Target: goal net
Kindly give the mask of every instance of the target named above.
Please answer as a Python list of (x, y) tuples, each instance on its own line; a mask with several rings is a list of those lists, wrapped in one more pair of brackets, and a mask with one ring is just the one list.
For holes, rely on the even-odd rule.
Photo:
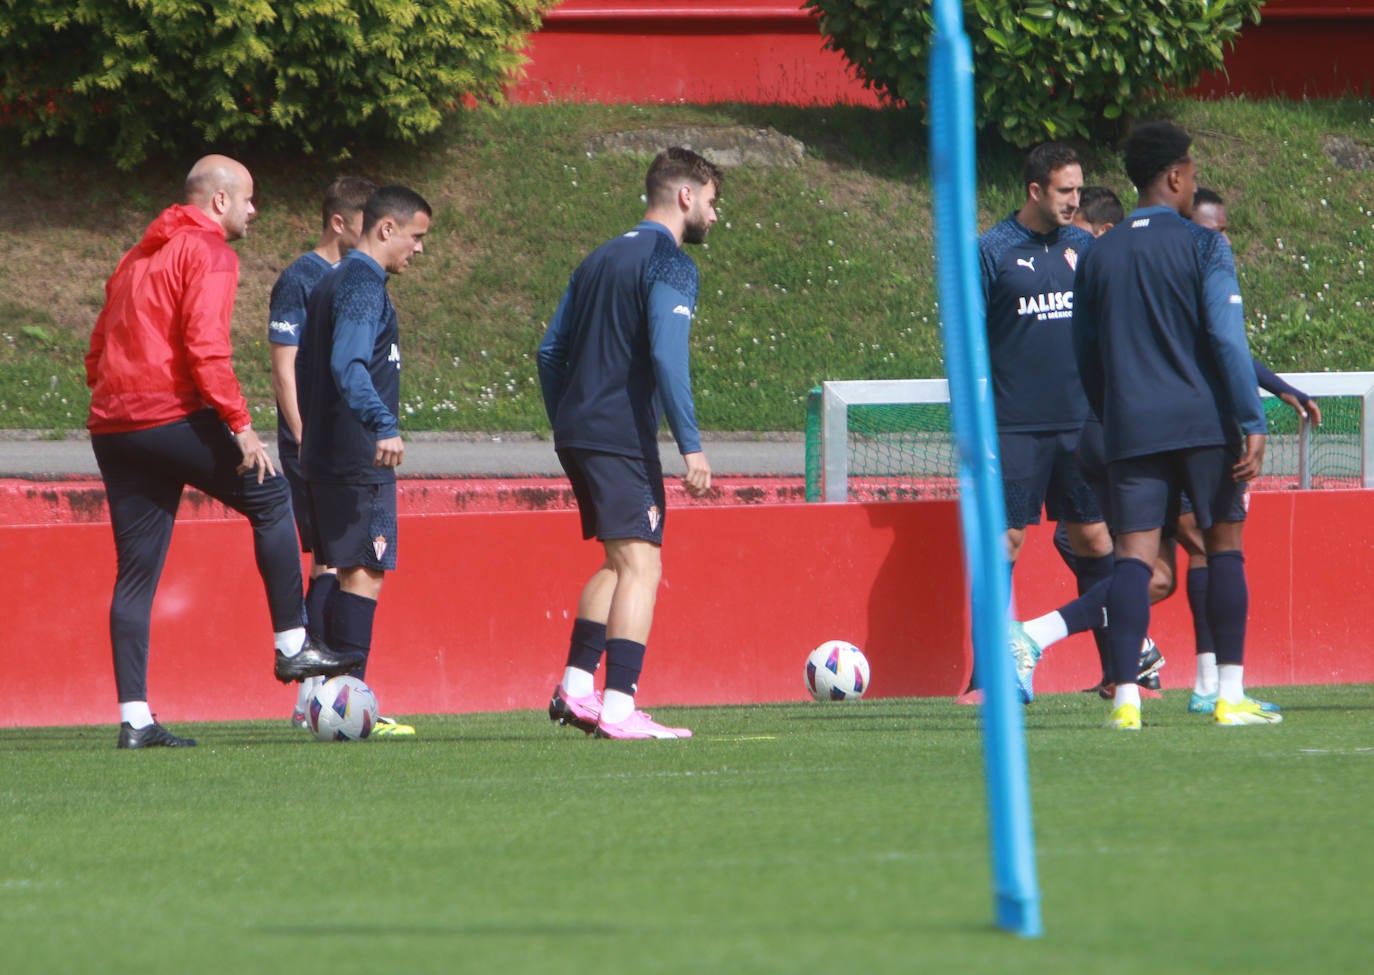
[[(943, 380), (861, 380), (824, 383), (810, 392), (807, 403), (806, 440), (806, 497), (808, 501), (914, 500), (955, 497), (958, 493), (958, 459), (951, 428), (947, 383)], [(1275, 397), (1262, 394), (1270, 429), (1263, 475), (1254, 485), (1261, 490), (1374, 487), (1374, 445), (1366, 423), (1374, 393), (1374, 372), (1283, 374), (1284, 380), (1317, 399), (1323, 420), (1316, 428)]]

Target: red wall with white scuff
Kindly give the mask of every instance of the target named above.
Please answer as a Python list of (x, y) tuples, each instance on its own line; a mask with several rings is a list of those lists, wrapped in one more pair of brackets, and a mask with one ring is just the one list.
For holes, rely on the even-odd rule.
[[(827, 638), (849, 639), (871, 657), (873, 696), (950, 696), (961, 690), (969, 668), (967, 609), (954, 502), (730, 505), (669, 508), (664, 578), (640, 696), (646, 707), (800, 700), (806, 652)], [(581, 541), (575, 512), (556, 510), (401, 515), (399, 570), (388, 577), (382, 596), (369, 678), (389, 714), (542, 708), (562, 668), (572, 608), (583, 581), (599, 562), (599, 547)], [(1365, 610), (1374, 597), (1364, 526), (1374, 521), (1374, 491), (1255, 492), (1246, 536), (1252, 612), (1246, 677), (1250, 685), (1374, 681), (1374, 645)], [(150, 686), (152, 708), (164, 721), (286, 718), (295, 693), (273, 681), (268, 618), (245, 521), (216, 519), (211, 508), (179, 522), (155, 608)], [(0, 548), (17, 571), (0, 596), (0, 666), (8, 691), (0, 725), (111, 724), (117, 719), (105, 617), (115, 564), (108, 524), (96, 522), (0, 526)], [(1033, 528), (1015, 578), (1021, 616), (1038, 615), (1070, 597), (1073, 584), (1042, 529)], [(1097, 681), (1096, 654), (1085, 634), (1049, 649), (1036, 678), (1038, 693), (1078, 690)], [(1182, 593), (1157, 608), (1152, 634), (1168, 656), (1164, 686), (1187, 686), (1191, 678), (1191, 625)]]

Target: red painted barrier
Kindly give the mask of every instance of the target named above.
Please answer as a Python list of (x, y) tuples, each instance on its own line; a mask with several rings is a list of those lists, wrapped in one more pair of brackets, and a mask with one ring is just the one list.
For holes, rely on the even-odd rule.
[[(826, 50), (814, 15), (791, 0), (567, 0), (547, 14), (542, 29), (530, 37), (525, 77), (507, 92), (513, 101), (527, 103), (551, 100), (607, 102), (720, 102), (881, 105), (881, 99), (864, 87), (839, 53)], [(1367, 93), (1374, 85), (1374, 60), (1367, 55), (1374, 41), (1374, 9), (1371, 4), (1312, 0), (1268, 0), (1259, 25), (1247, 24), (1225, 59), (1225, 71), (1207, 75), (1193, 91), (1210, 98), (1228, 95), (1317, 97)]]
[[(966, 666), (962, 583), (953, 506), (929, 505), (782, 505), (671, 509), (663, 582), (641, 697), (645, 703), (706, 704), (800, 699), (805, 654), (824, 639), (845, 638), (864, 646), (874, 667), (873, 693), (886, 696), (954, 694)], [(599, 562), (599, 546), (581, 541), (574, 511), (402, 516), (399, 571), (389, 576), (380, 602), (370, 679), (389, 712), (418, 713), (542, 707), (562, 668), (572, 610), (582, 584)], [(190, 521), (178, 525), (155, 607), (150, 686), (153, 707), (164, 720), (284, 717), (295, 698), (270, 677), (271, 650), (264, 600), (252, 563), (250, 533), (242, 521)], [(105, 621), (115, 562), (107, 524), (0, 527), (0, 544), (12, 564), (26, 568), (0, 598), (6, 628), (3, 655), (8, 700), (0, 725), (111, 723), (116, 713)]]
[[(1367, 558), (1369, 540), (1363, 528), (1374, 515), (1374, 491), (1253, 492), (1245, 536), (1247, 574), (1250, 588), (1250, 619), (1247, 641), (1246, 683), (1253, 686), (1319, 683), (1360, 683), (1374, 681), (1374, 636), (1367, 624), (1366, 608), (1374, 598), (1374, 576)], [(1019, 616), (1028, 618), (1050, 610), (1074, 597), (1073, 583), (1052, 545), (1050, 529), (1033, 526), (1014, 575)], [(1161, 679), (1165, 687), (1190, 687), (1195, 664), (1191, 620), (1181, 577), (1178, 592), (1153, 608), (1151, 634), (1169, 660)], [(1049, 648), (1036, 673), (1037, 692), (1061, 692), (1092, 686), (1100, 677), (1095, 647), (1090, 635), (1082, 634)]]
[[(954, 501), (910, 503), (742, 505), (670, 509), (664, 578), (642, 694), (645, 704), (723, 704), (801, 699), (804, 655), (824, 639), (844, 638), (863, 646), (872, 663), (874, 696), (947, 696), (959, 692), (969, 668), (968, 623)], [(563, 510), (402, 516), (399, 570), (388, 578), (377, 618), (376, 655), (368, 674), (388, 711), (401, 714), (541, 708), (561, 669), (573, 606), (582, 583), (598, 562), (599, 547), (579, 541), (576, 513)], [(1374, 597), (1363, 527), (1374, 518), (1374, 491), (1256, 492), (1246, 536), (1252, 607), (1247, 672), (1250, 685), (1374, 681), (1374, 645), (1364, 609)], [(285, 717), (294, 697), (271, 677), (267, 616), (245, 522), (202, 518), (178, 524), (155, 609), (150, 685), (154, 709), (167, 721)], [(2, 725), (113, 723), (116, 714), (105, 618), (115, 565), (108, 525), (92, 523), (0, 527), (0, 548), (18, 571), (0, 596), (0, 618), (6, 621), (0, 658), (8, 692)], [(1021, 616), (1037, 615), (1070, 598), (1072, 582), (1043, 529), (1032, 529), (1014, 584)], [(1040, 693), (1077, 690), (1097, 681), (1097, 661), (1091, 638), (1082, 634), (1050, 649), (1036, 677)], [(1157, 608), (1151, 632), (1169, 657), (1164, 686), (1188, 686), (1192, 669), (1191, 623), (1180, 593)]]

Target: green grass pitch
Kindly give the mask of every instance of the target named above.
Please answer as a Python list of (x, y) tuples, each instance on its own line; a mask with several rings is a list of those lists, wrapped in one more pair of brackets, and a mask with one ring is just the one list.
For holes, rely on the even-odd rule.
[(993, 929), (978, 712), (942, 700), (878, 700), (841, 704), (662, 710), (660, 717), (694, 727), (688, 742), (611, 742), (588, 739), (533, 712), (415, 717), (419, 738), (326, 746), (279, 722), (173, 726), (200, 739), (195, 751), (117, 752), (114, 728), (0, 729), (0, 947), (6, 972), (186, 973), (191, 972), (814, 972), (1069, 973), (1290, 972), (1363, 970), (1374, 859), (1374, 687), (1353, 686), (1271, 689), (1287, 716), (1282, 727), (1221, 729), (1185, 712), (1186, 691), (1146, 703), (1144, 732), (1130, 736), (1098, 728), (1108, 709), (1092, 695), (1045, 695), (1025, 710), (1045, 937), (1026, 941)]

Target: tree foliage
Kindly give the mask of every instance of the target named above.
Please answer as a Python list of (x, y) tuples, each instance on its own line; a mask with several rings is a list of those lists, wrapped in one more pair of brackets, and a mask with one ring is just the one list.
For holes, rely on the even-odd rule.
[[(1222, 69), (1224, 54), (1247, 20), (1258, 24), (1262, 0), (963, 0), (965, 27), (973, 48), (977, 126), (994, 130), (1010, 143), (1025, 146), (1046, 140), (1099, 135), (1166, 90), (1190, 87), (1206, 72)], [(929, 51), (933, 20), (931, 0), (805, 0), (805, 5), (818, 12), (827, 47), (843, 54), (870, 88), (914, 106), (927, 101)]]
[(368, 137), (410, 141), (435, 130), (443, 118), (469, 100), (496, 100), (521, 63), (525, 40), (554, 0), (27, 0), (0, 2), (0, 133), (16, 133), (24, 145), (49, 138), (108, 152), (121, 167), (132, 167), (153, 151), (191, 143), (216, 144), (262, 141), (310, 151), (337, 151)]

